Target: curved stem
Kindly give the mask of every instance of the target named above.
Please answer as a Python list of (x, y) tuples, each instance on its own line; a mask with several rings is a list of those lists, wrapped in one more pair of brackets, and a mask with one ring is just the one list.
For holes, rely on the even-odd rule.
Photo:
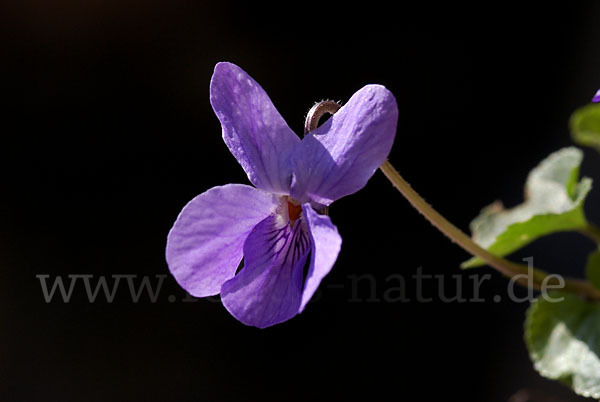
[[(531, 269), (534, 289), (540, 289), (546, 280), (546, 285), (553, 285), (557, 283), (554, 277), (548, 278), (548, 274), (540, 270), (520, 264), (515, 263), (494, 255), (473, 242), (471, 238), (447, 220), (428, 204), (400, 175), (387, 160), (380, 168), (385, 175), (409, 202), (427, 219), (439, 230), (469, 253), (480, 258), (489, 265), (508, 277), (512, 278), (519, 275), (514, 281), (525, 287), (531, 286), (527, 276)], [(321, 118), (326, 114), (334, 114), (342, 107), (334, 101), (322, 101), (314, 105), (309, 111), (305, 121), (304, 134), (316, 129)], [(575, 279), (565, 279), (564, 289), (591, 299), (600, 299), (600, 292), (588, 282)], [(583, 233), (595, 239), (600, 245), (600, 229), (591, 225), (583, 231)]]
[[(510, 278), (520, 274), (516, 282), (524, 286), (529, 286), (527, 278), (528, 270), (527, 266), (515, 263), (494, 255), (475, 243), (472, 239), (442, 216), (423, 199), (402, 177), (390, 163), (387, 161), (382, 164), (380, 168), (384, 174), (396, 188), (408, 201), (416, 209), (432, 224), (452, 241), (474, 256), (478, 257), (504, 275)], [(600, 292), (587, 282), (575, 279), (565, 279), (564, 289), (592, 299), (600, 299)], [(547, 278), (548, 274), (540, 270), (533, 268), (533, 287), (539, 289), (545, 279), (548, 285), (555, 284), (554, 277)]]
[(333, 101), (322, 101), (317, 103), (311, 108), (307, 114), (305, 121), (304, 132), (305, 136), (309, 132), (317, 128), (320, 120), (325, 114), (334, 115), (342, 106)]

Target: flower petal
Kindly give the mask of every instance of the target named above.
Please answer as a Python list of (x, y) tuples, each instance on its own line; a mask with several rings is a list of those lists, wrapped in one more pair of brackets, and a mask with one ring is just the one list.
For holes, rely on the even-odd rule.
[(335, 200), (355, 192), (364, 187), (377, 168), (385, 161), (391, 149), (395, 134), (398, 116), (398, 110), (395, 98), (389, 90), (379, 85), (367, 85), (355, 93), (346, 105), (321, 126), (306, 135), (292, 156), (293, 176), (291, 196), (303, 203), (310, 200), (323, 205), (328, 205)]
[(233, 316), (244, 324), (264, 328), (287, 320), (298, 314), (302, 295), (303, 268), (310, 248), (310, 240), (302, 221), (297, 219), (292, 229), (287, 220), (278, 215), (273, 215), (260, 222), (249, 236), (244, 245), (244, 257), (245, 265), (236, 276), (223, 284), (221, 291), (221, 298), (224, 305)]
[(240, 68), (232, 63), (221, 62), (216, 65), (210, 84), (210, 101), (214, 111), (221, 123), (225, 143), (246, 172), (250, 181), (257, 187), (266, 191), (282, 194), (289, 194), (292, 173), (291, 172), (290, 156), (294, 148), (300, 141), (299, 137), (292, 131), (279, 113), (262, 87)]
[(233, 276), (242, 258), (242, 250), (244, 242), (253, 228), (266, 217), (273, 213), (280, 204), (278, 197), (247, 185), (237, 184), (229, 184), (224, 186), (215, 187), (197, 196), (184, 207), (168, 235), (166, 257), (169, 269), (179, 284), (193, 296), (200, 297), (218, 294), (222, 284)]
[(303, 216), (305, 217), (312, 242), (311, 260), (305, 282), (300, 309), (301, 313), (317, 289), (321, 281), (329, 272), (332, 268), (336, 260), (341, 248), (342, 238), (328, 216), (317, 214), (309, 204), (303, 204)]

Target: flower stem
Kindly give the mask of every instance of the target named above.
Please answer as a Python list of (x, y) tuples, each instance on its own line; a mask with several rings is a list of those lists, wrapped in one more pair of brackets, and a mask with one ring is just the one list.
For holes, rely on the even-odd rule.
[[(522, 264), (518, 264), (494, 255), (475, 243), (472, 239), (442, 216), (423, 199), (402, 177), (390, 163), (387, 161), (382, 164), (380, 168), (384, 174), (396, 188), (408, 201), (416, 209), (431, 223), (452, 241), (474, 256), (478, 257), (486, 263), (507, 277), (512, 278), (516, 275), (520, 275), (515, 281), (526, 287), (530, 285), (526, 276), (528, 272), (528, 267)], [(565, 279), (564, 289), (591, 299), (600, 299), (600, 291), (596, 290), (590, 283), (576, 279)], [(530, 268), (533, 273), (533, 288), (540, 289), (545, 280), (547, 285), (556, 284), (555, 277), (547, 278), (548, 274), (535, 268)]]
[(326, 114), (334, 115), (342, 106), (333, 101), (322, 101), (317, 103), (311, 108), (307, 114), (305, 121), (304, 131), (304, 135), (318, 127), (320, 119)]

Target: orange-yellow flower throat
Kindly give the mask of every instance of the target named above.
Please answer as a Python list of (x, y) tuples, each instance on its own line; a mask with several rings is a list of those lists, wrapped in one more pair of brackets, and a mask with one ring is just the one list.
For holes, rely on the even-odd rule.
[(295, 204), (292, 200), (288, 199), (287, 203), (288, 209), (288, 214), (290, 221), (290, 225), (293, 225), (295, 221), (299, 218), (302, 213), (302, 206), (300, 205)]

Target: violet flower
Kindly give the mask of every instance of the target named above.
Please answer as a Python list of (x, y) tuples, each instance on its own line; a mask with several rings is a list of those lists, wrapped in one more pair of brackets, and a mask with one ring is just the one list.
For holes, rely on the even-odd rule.
[(596, 93), (592, 99), (592, 102), (600, 102), (600, 88)]
[[(307, 134), (302, 140), (290, 129), (260, 85), (238, 66), (223, 62), (216, 65), (210, 84), (210, 102), (221, 124), (224, 141), (255, 187), (242, 184), (231, 184), (215, 187), (197, 196), (183, 208), (168, 236), (166, 258), (171, 272), (179, 284), (193, 296), (202, 297), (220, 294), (223, 305), (233, 316), (244, 324), (263, 328), (285, 321), (302, 312), (323, 279), (334, 265), (341, 247), (341, 237), (328, 216), (317, 212), (334, 201), (361, 189), (387, 157), (393, 143), (398, 115), (397, 103), (391, 92), (379, 85), (367, 85), (354, 94), (346, 105), (321, 126)], [(243, 257), (245, 266), (235, 273)], [(308, 271), (303, 272), (308, 258)]]

